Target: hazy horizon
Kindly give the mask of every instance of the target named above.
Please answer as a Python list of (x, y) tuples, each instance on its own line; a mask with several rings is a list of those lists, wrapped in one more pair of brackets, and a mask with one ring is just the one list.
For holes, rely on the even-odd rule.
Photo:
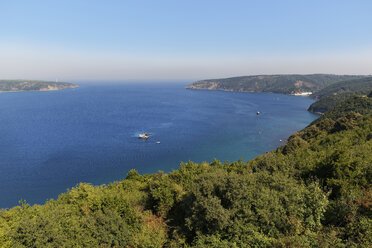
[(372, 9), (372, 2), (362, 1), (316, 1), (306, 2), (290, 0), (282, 1), (223, 1), (138, 1), (134, 2), (114, 1), (107, 2), (95, 1), (56, 1), (50, 2), (31, 0), (1, 3), (2, 14), (0, 18), (2, 37), (0, 44), (0, 79), (34, 79), (68, 81), (91, 80), (128, 81), (165, 80), (190, 81), (215, 78), (265, 74), (311, 74), (318, 73), (372, 75), (372, 17), (369, 13)]

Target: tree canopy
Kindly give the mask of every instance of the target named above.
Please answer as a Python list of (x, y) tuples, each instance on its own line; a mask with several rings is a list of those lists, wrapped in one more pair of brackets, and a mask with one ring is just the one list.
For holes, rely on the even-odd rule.
[(327, 87), (318, 91), (310, 96), (319, 100), (310, 106), (308, 110), (311, 112), (324, 113), (330, 110), (338, 105), (350, 97), (356, 94), (361, 95), (366, 95), (371, 92), (372, 88), (372, 77), (365, 77), (365, 78), (350, 80), (334, 83)]

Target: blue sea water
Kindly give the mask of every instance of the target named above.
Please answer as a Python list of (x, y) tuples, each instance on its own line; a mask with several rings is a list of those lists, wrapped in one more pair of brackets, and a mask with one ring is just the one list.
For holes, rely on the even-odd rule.
[[(124, 178), (127, 172), (133, 168), (142, 173), (151, 173), (161, 170), (166, 172), (178, 168), (181, 161), (211, 161), (215, 158), (223, 161), (248, 160), (282, 145), (280, 141), (289, 137), (292, 133), (305, 127), (318, 116), (305, 111), (313, 101), (309, 98), (275, 94), (184, 90), (184, 83), (118, 84), (92, 84), (86, 83), (75, 89), (46, 92), (21, 92), (0, 94), (0, 209), (16, 205), (21, 198), (32, 204), (45, 202), (81, 182), (101, 184)], [(148, 132), (153, 135), (147, 140), (141, 140), (136, 137), (140, 132)], [(255, 115), (258, 110), (261, 114)]]

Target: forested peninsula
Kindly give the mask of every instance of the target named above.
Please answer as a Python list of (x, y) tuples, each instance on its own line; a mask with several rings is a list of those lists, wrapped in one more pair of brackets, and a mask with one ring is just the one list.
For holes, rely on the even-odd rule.
[(141, 175), (135, 170), (129, 171), (123, 180), (99, 186), (82, 183), (62, 194), (55, 200), (49, 200), (43, 205), (30, 205), (22, 201), (18, 207), (0, 210), (0, 247), (216, 247), (368, 247), (372, 245), (372, 92), (367, 95), (357, 94), (342, 101), (307, 127), (291, 136), (285, 145), (247, 162), (240, 161), (222, 163), (216, 160), (210, 163), (182, 163), (178, 169), (171, 172)]
[(34, 80), (0, 80), (0, 92), (8, 92), (29, 91), (51, 91), (64, 89), (71, 88), (75, 88), (79, 87), (75, 84), (63, 82), (44, 81)]
[(351, 96), (357, 94), (368, 94), (372, 89), (372, 76), (365, 76), (322, 74), (296, 75), (294, 74), (291, 75), (268, 75), (248, 76), (219, 79), (214, 79), (197, 81), (187, 86), (186, 89), (207, 90), (221, 90), (228, 91), (251, 92), (262, 92), (286, 94), (299, 95), (306, 95), (318, 101), (314, 103), (307, 109), (314, 113), (323, 114)]
[(364, 76), (344, 75), (322, 74), (298, 75), (295, 74), (290, 74), (286, 75), (263, 75), (247, 76), (217, 79), (212, 79), (197, 81), (187, 86), (186, 89), (207, 90), (221, 90), (228, 91), (251, 92), (263, 92), (285, 94), (293, 94), (307, 92), (314, 92), (324, 88), (336, 82), (347, 80), (362, 78)]

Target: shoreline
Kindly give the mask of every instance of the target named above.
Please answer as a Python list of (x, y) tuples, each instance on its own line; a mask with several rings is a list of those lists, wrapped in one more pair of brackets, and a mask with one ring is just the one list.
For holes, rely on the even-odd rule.
[[(271, 92), (265, 92), (247, 91), (240, 91), (224, 89), (203, 89), (193, 88), (186, 86), (185, 89), (188, 90), (196, 90), (196, 91), (200, 90), (205, 91), (220, 91), (229, 92), (248, 93), (259, 93), (272, 94), (276, 94), (288, 96), (302, 97), (307, 98), (314, 100), (314, 103), (318, 101), (317, 99), (312, 98), (310, 94), (302, 95), (304, 94), (290, 94)], [(306, 111), (311, 112), (309, 113), (315, 114), (320, 116), (324, 114), (324, 113), (319, 112), (315, 112), (309, 111), (311, 105), (306, 108)]]
[(63, 88), (57, 89), (45, 89), (45, 88), (37, 90), (16, 90), (6, 91), (0, 90), (0, 93), (9, 93), (26, 92), (42, 92), (57, 91), (61, 90), (70, 89), (78, 88), (80, 86), (76, 85), (75, 86)]
[(279, 92), (263, 91), (253, 91), (241, 90), (223, 89), (217, 89), (199, 88), (194, 88), (186, 86), (184, 89), (189, 90), (194, 90), (211, 91), (217, 91), (234, 92), (252, 93), (262, 93), (273, 94), (277, 94), (291, 96), (296, 96), (307, 97), (312, 99), (314, 98), (310, 97), (312, 95), (310, 94), (288, 94)]

